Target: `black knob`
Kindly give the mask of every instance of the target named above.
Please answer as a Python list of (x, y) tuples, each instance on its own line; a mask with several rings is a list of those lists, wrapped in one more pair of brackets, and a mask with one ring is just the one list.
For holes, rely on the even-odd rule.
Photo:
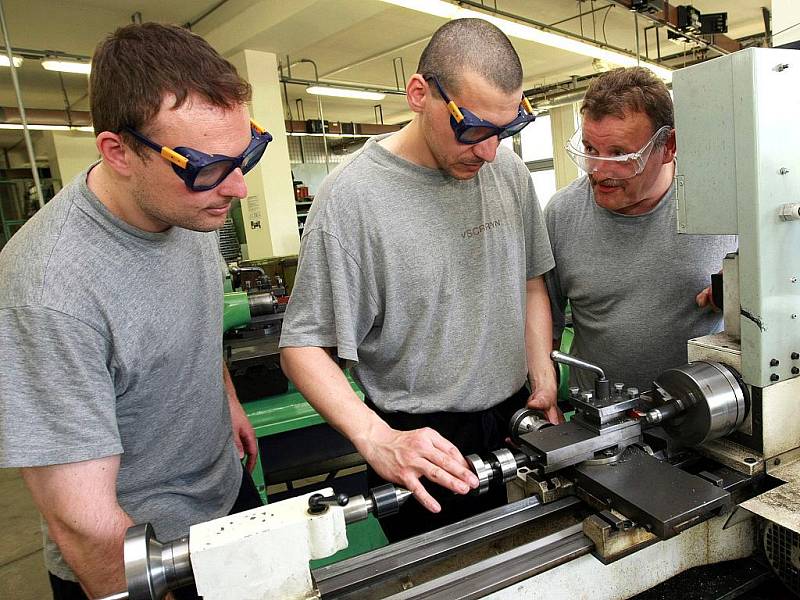
[(800, 374), (800, 368), (796, 367), (792, 367), (791, 372), (794, 375)]
[(326, 511), (330, 505), (346, 506), (350, 500), (347, 494), (342, 493), (329, 497), (324, 496), (321, 494), (314, 494), (309, 497), (308, 502), (308, 512), (311, 514), (320, 514)]
[(770, 377), (770, 381), (777, 382), (780, 378), (778, 374), (773, 373)]
[(779, 360), (774, 358), (770, 360), (770, 366), (773, 367), (779, 366)]
[(792, 360), (796, 360), (800, 359), (800, 353), (796, 352), (792, 352), (791, 357)]

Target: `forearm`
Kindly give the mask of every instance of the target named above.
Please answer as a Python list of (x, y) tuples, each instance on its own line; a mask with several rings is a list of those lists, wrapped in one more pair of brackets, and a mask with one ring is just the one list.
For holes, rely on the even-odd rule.
[[(81, 463), (22, 469), (23, 477), (39, 510), (45, 519), (51, 539), (57, 544), (67, 563), (76, 575), (89, 597), (100, 597), (125, 589), (123, 542), (126, 531), (134, 522), (117, 503), (113, 488), (115, 483), (118, 464), (107, 465), (108, 459), (90, 462), (105, 463), (100, 467), (111, 471), (108, 482), (100, 482), (96, 479), (85, 478), (73, 467)], [(107, 494), (109, 484), (113, 495)], [(58, 474), (58, 478), (53, 477), (54, 472)]]
[(226, 364), (223, 361), (223, 381), (225, 393), (230, 406), (238, 406), (240, 405), (236, 391), (233, 382)]
[(544, 283), (541, 278), (537, 278), (527, 283), (525, 336), (526, 356), (530, 383), (534, 391), (542, 387), (555, 389), (556, 385), (555, 373), (550, 355), (554, 343), (553, 339), (552, 320), (549, 300)]
[(92, 515), (98, 519), (93, 523), (66, 523), (61, 521), (48, 519), (47, 523), (50, 534), (90, 598), (101, 597), (126, 589), (126, 582), (124, 568), (123, 542), (126, 531), (135, 522), (120, 508), (115, 512), (103, 515)]
[(385, 435), (391, 429), (376, 413), (367, 407), (355, 393), (345, 375), (324, 349), (316, 347), (294, 347), (281, 349), (281, 365), (284, 372), (308, 401), (325, 419), (328, 423), (349, 439), (367, 459), (373, 437)]

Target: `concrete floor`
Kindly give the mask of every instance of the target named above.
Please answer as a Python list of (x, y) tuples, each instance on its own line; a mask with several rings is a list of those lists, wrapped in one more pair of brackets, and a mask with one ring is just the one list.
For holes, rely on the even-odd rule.
[(39, 515), (17, 469), (0, 469), (0, 598), (6, 600), (48, 600), (52, 598), (42, 555), (42, 540)]

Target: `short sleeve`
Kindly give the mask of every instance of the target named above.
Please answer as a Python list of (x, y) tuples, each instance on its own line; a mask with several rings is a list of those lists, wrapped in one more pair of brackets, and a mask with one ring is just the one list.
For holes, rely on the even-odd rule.
[(0, 467), (21, 467), (68, 463), (99, 458), (122, 453), (122, 447), (116, 422), (116, 395), (110, 369), (110, 343), (99, 332), (74, 317), (43, 307), (0, 308), (0, 353), (3, 357), (3, 367), (0, 373)]
[(541, 208), (532, 182), (526, 168), (525, 169), (524, 178), (522, 206), (526, 252), (526, 279), (532, 279), (542, 275), (554, 267), (553, 256)]
[(320, 229), (306, 232), (303, 238), (296, 277), (283, 323), (280, 347), (336, 347), (339, 358), (358, 361), (357, 349), (368, 333), (376, 324), (380, 316), (379, 305), (374, 295), (374, 286), (367, 281), (356, 258), (344, 248), (336, 237)]

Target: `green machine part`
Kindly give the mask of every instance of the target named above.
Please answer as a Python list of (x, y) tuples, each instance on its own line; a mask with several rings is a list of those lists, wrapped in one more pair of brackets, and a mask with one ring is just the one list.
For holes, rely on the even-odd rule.
[(226, 332), (231, 329), (248, 324), (251, 320), (251, 315), (249, 305), (248, 296), (246, 292), (224, 292), (223, 319), (223, 331)]
[[(324, 419), (317, 413), (294, 386), (290, 382), (287, 392), (242, 404), (258, 438), (325, 423)], [(311, 561), (311, 567), (316, 568), (330, 564), (385, 546), (388, 542), (377, 520), (371, 515), (365, 520), (347, 525), (348, 547), (327, 558)], [(264, 477), (264, 470), (260, 455), (253, 473), (253, 479), (264, 501), (268, 502)], [(363, 400), (363, 393), (348, 371), (344, 371), (355, 393)]]
[[(569, 366), (559, 363), (555, 365), (558, 371), (559, 379), (559, 384), (557, 394), (558, 399), (565, 401), (569, 399)], [(574, 337), (574, 331), (571, 327), (567, 327), (563, 331), (559, 350), (565, 354), (569, 354), (571, 349)]]

